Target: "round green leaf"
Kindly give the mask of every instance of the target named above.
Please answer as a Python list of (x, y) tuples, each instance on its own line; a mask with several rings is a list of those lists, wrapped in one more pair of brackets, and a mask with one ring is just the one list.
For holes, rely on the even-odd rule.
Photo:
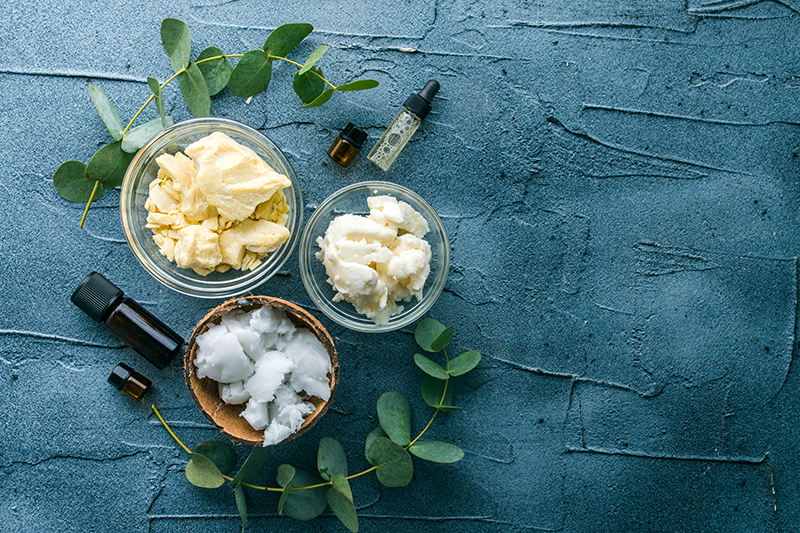
[(131, 160), (134, 154), (124, 152), (121, 148), (121, 141), (115, 142), (101, 147), (92, 157), (86, 168), (86, 175), (87, 179), (93, 182), (98, 180), (107, 190), (121, 185), (126, 171)]
[(440, 380), (427, 375), (423, 377), (422, 386), (422, 395), (425, 402), (432, 407), (438, 408), (444, 411), (454, 411), (461, 410), (461, 408), (452, 406), (452, 399), (453, 389), (452, 384), (445, 380)]
[(228, 85), (231, 92), (235, 95), (243, 98), (247, 98), (263, 92), (267, 87), (271, 79), (272, 67), (272, 62), (264, 51), (260, 50), (255, 50), (245, 53), (232, 71)]
[(327, 491), (326, 496), (328, 504), (339, 519), (351, 532), (356, 533), (358, 530), (358, 520), (357, 513), (352, 498), (352, 494), (347, 479), (339, 473), (333, 479), (332, 487)]
[(334, 92), (334, 88), (329, 88), (322, 92), (316, 99), (309, 103), (304, 105), (300, 106), (300, 108), (310, 108), (317, 107), (327, 102), (332, 96)]
[(481, 360), (481, 355), (478, 351), (472, 350), (462, 354), (459, 356), (451, 360), (449, 364), (449, 372), (451, 376), (457, 376), (465, 374), (475, 368)]
[(235, 484), (235, 499), (236, 503), (242, 522), (242, 533), (245, 531), (247, 523), (247, 506), (243, 486), (239, 484)]
[(318, 469), (321, 476), (324, 480), (328, 481), (332, 480), (335, 475), (340, 474), (346, 476), (348, 472), (346, 456), (342, 445), (334, 439), (326, 437), (321, 439), (318, 451)]
[(384, 430), (380, 427), (376, 427), (372, 432), (370, 432), (366, 438), (365, 445), (365, 454), (367, 454), (370, 447), (373, 442), (379, 437), (388, 438), (388, 436)]
[(292, 481), (296, 473), (294, 467), (287, 464), (283, 464), (279, 466), (277, 474), (277, 481), (280, 486), (284, 488), (278, 503), (278, 513), (283, 515), (283, 510), (286, 502), (290, 494), (291, 481)]
[(258, 477), (266, 464), (269, 456), (269, 448), (265, 447), (255, 446), (238, 472), (230, 483), (234, 486), (240, 482), (251, 483)]
[(305, 521), (312, 519), (320, 515), (327, 507), (326, 486), (309, 489), (302, 488), (324, 483), (319, 477), (311, 473), (297, 469), (292, 480), (284, 487), (283, 504), (282, 511), (289, 516), (298, 520)]
[(382, 394), (377, 402), (377, 409), (380, 425), (392, 441), (402, 446), (410, 445), (411, 439), (411, 406), (409, 401), (405, 396), (398, 392), (394, 391), (389, 391)]
[(373, 79), (364, 79), (362, 80), (358, 80), (341, 85), (337, 87), (337, 91), (358, 91), (375, 88), (375, 87), (379, 86), (379, 82)]
[(430, 352), (436, 352), (441, 350), (433, 348), (433, 344), (436, 340), (446, 329), (444, 325), (433, 319), (424, 319), (418, 323), (415, 329), (415, 339), (418, 345), (424, 350)]
[(273, 56), (284, 57), (298, 45), (306, 37), (313, 31), (313, 25), (304, 23), (294, 23), (292, 24), (285, 24), (278, 27), (268, 36), (264, 46), (264, 50)]
[(301, 69), (297, 74), (303, 74), (310, 70), (323, 56), (330, 47), (327, 45), (323, 45), (314, 51), (307, 59), (305, 63)]
[(89, 84), (89, 91), (93, 102), (101, 118), (115, 142), (121, 140), (124, 127), (116, 109), (102, 90), (93, 84)]
[(189, 65), (191, 48), (191, 42), (189, 29), (185, 22), (172, 18), (167, 18), (162, 21), (161, 30), (160, 32), (163, 46), (169, 56), (171, 66), (174, 72), (178, 72)]
[(202, 73), (207, 85), (209, 95), (213, 96), (217, 94), (227, 85), (231, 75), (232, 69), (231, 65), (227, 58), (223, 57), (207, 61), (200, 61), (205, 59), (224, 55), (222, 50), (216, 47), (208, 47), (200, 53), (196, 60), (196, 64)]
[(447, 443), (439, 441), (427, 441), (425, 442), (418, 442), (409, 448), (409, 452), (422, 459), (439, 463), (454, 463), (462, 459), (464, 455), (463, 450), (457, 446)]
[(188, 481), (194, 485), (203, 488), (216, 488), (224, 484), (225, 480), (216, 465), (208, 458), (200, 454), (190, 453), (191, 459), (187, 464), (185, 470), (185, 474)]
[(171, 116), (166, 116), (163, 122), (161, 118), (154, 119), (146, 123), (129, 130), (124, 136), (122, 140), (121, 149), (125, 152), (134, 154), (160, 132), (164, 129), (164, 122), (168, 125), (172, 125), (173, 121)]
[[(87, 203), (94, 188), (95, 182), (88, 179), (86, 175), (86, 171), (87, 165), (82, 162), (81, 161), (68, 161), (60, 165), (53, 176), (54, 185), (59, 195), (67, 201), (79, 203)], [(103, 187), (99, 187), (95, 195), (94, 199), (101, 197), (104, 191)]]
[(422, 354), (415, 354), (414, 359), (417, 366), (427, 374), (433, 377), (444, 380), (448, 379), (449, 375), (441, 366)]
[(207, 117), (210, 113), (210, 99), (208, 87), (198, 66), (194, 63), (190, 63), (184, 72), (180, 74), (178, 78), (180, 90), (187, 105), (192, 113), (196, 117)]
[(148, 87), (150, 88), (154, 95), (158, 112), (161, 119), (162, 125), (165, 129), (168, 125), (165, 113), (165, 108), (162, 90), (158, 80), (152, 77), (147, 78)]
[(217, 467), (222, 474), (226, 474), (233, 469), (237, 462), (237, 457), (235, 452), (229, 444), (218, 440), (209, 440), (201, 442), (195, 449), (193, 453), (202, 455), (211, 460)]
[(305, 104), (309, 104), (321, 95), (325, 88), (325, 83), (322, 78), (322, 71), (319, 67), (314, 67), (303, 74), (295, 73), (293, 80), (293, 89), (298, 96)]
[(367, 458), (370, 463), (378, 467), (376, 474), (378, 481), (382, 484), (388, 487), (400, 487), (405, 486), (411, 481), (413, 474), (413, 464), (411, 458), (408, 454), (401, 446), (386, 438), (377, 438), (372, 444), (367, 451)]

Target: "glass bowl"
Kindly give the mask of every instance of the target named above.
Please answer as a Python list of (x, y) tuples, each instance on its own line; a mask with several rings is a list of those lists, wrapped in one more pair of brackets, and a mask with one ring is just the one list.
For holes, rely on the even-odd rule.
[[(333, 321), (352, 330), (371, 333), (392, 331), (405, 326), (421, 318), (437, 300), (444, 286), (449, 269), (450, 249), (448, 237), (441, 219), (428, 203), (413, 191), (392, 183), (376, 181), (355, 183), (340, 190), (329, 197), (318, 206), (310, 217), (301, 237), (299, 255), (300, 270), (303, 283), (310, 297), (320, 310)], [(330, 222), (342, 214), (369, 215), (367, 198), (375, 195), (389, 195), (407, 203), (425, 218), (430, 230), (424, 238), (430, 244), (432, 255), (429, 274), (422, 292), (423, 296), (420, 301), (413, 297), (409, 302), (397, 302), (404, 307), (402, 312), (391, 317), (386, 325), (377, 324), (365, 316), (358, 313), (353, 305), (346, 301), (333, 302), (336, 292), (328, 282), (328, 277), (324, 265), (314, 254), (320, 249), (316, 241), (318, 237), (324, 236)]]
[[(286, 261), (297, 243), (302, 223), (302, 198), (297, 177), (286, 157), (272, 141), (257, 131), (243, 124), (225, 119), (209, 117), (183, 121), (163, 130), (136, 154), (128, 168), (121, 188), (120, 209), (123, 228), (127, 240), (136, 258), (153, 277), (174, 291), (201, 298), (223, 298), (248, 292), (273, 276)], [(235, 141), (253, 150), (277, 172), (286, 175), (291, 181), (291, 187), (283, 189), (290, 210), (287, 226), (290, 232), (290, 238), (276, 250), (264, 258), (259, 266), (249, 272), (231, 269), (224, 273), (215, 272), (202, 276), (189, 269), (182, 269), (162, 255), (153, 239), (153, 232), (145, 227), (148, 213), (144, 206), (148, 196), (150, 182), (157, 177), (158, 169), (155, 158), (165, 153), (172, 154), (184, 150), (186, 146), (214, 132), (222, 132)]]

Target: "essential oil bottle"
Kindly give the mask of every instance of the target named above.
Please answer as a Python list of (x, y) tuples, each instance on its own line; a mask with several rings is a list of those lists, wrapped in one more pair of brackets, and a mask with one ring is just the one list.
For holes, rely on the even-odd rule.
[(430, 113), (432, 100), (440, 88), (439, 82), (435, 80), (429, 80), (419, 93), (410, 95), (403, 105), (404, 107), (387, 129), (368, 155), (368, 159), (386, 172), (420, 125), (422, 120)]
[(185, 340), (134, 300), (125, 296), (122, 290), (97, 272), (91, 272), (77, 287), (71, 297), (72, 302), (97, 322), (103, 322), (124, 342), (160, 369), (165, 368), (184, 345)]
[(348, 167), (360, 149), (367, 137), (367, 133), (351, 123), (348, 123), (329, 149), (327, 153), (332, 159), (344, 167)]
[(146, 392), (152, 387), (152, 383), (149, 379), (123, 363), (119, 363), (114, 369), (108, 378), (108, 382), (115, 386), (119, 390), (125, 394), (138, 401), (142, 399)]

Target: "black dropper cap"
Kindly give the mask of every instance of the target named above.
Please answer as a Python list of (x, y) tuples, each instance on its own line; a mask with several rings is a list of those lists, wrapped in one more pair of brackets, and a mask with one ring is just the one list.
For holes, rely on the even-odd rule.
[(124, 296), (124, 292), (100, 274), (96, 272), (92, 272), (84, 278), (75, 290), (71, 297), (71, 301), (93, 319), (98, 322), (103, 322), (108, 317), (109, 313), (119, 302)]
[(119, 390), (123, 390), (122, 389), (126, 382), (133, 372), (133, 369), (123, 363), (119, 363), (114, 369), (108, 378), (108, 382), (113, 385)]
[(428, 115), (431, 110), (431, 103), (433, 98), (439, 90), (440, 86), (439, 82), (435, 80), (430, 80), (425, 85), (422, 90), (415, 94), (410, 95), (408, 99), (404, 102), (404, 107), (415, 114), (421, 119), (423, 119)]
[(340, 137), (358, 149), (360, 149), (367, 137), (367, 133), (353, 124), (349, 122), (346, 127), (340, 132)]

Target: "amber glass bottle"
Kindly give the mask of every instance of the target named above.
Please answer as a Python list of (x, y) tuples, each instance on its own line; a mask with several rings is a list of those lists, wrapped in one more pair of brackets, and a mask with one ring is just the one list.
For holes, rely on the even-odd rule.
[(108, 382), (115, 386), (116, 388), (137, 401), (141, 400), (145, 394), (151, 387), (152, 383), (149, 379), (123, 363), (119, 363), (114, 369), (108, 379)]
[(166, 367), (183, 346), (185, 340), (134, 300), (125, 296), (119, 288), (97, 272), (92, 272), (78, 285), (71, 298), (72, 302), (97, 322), (103, 322), (124, 342), (160, 369)]

